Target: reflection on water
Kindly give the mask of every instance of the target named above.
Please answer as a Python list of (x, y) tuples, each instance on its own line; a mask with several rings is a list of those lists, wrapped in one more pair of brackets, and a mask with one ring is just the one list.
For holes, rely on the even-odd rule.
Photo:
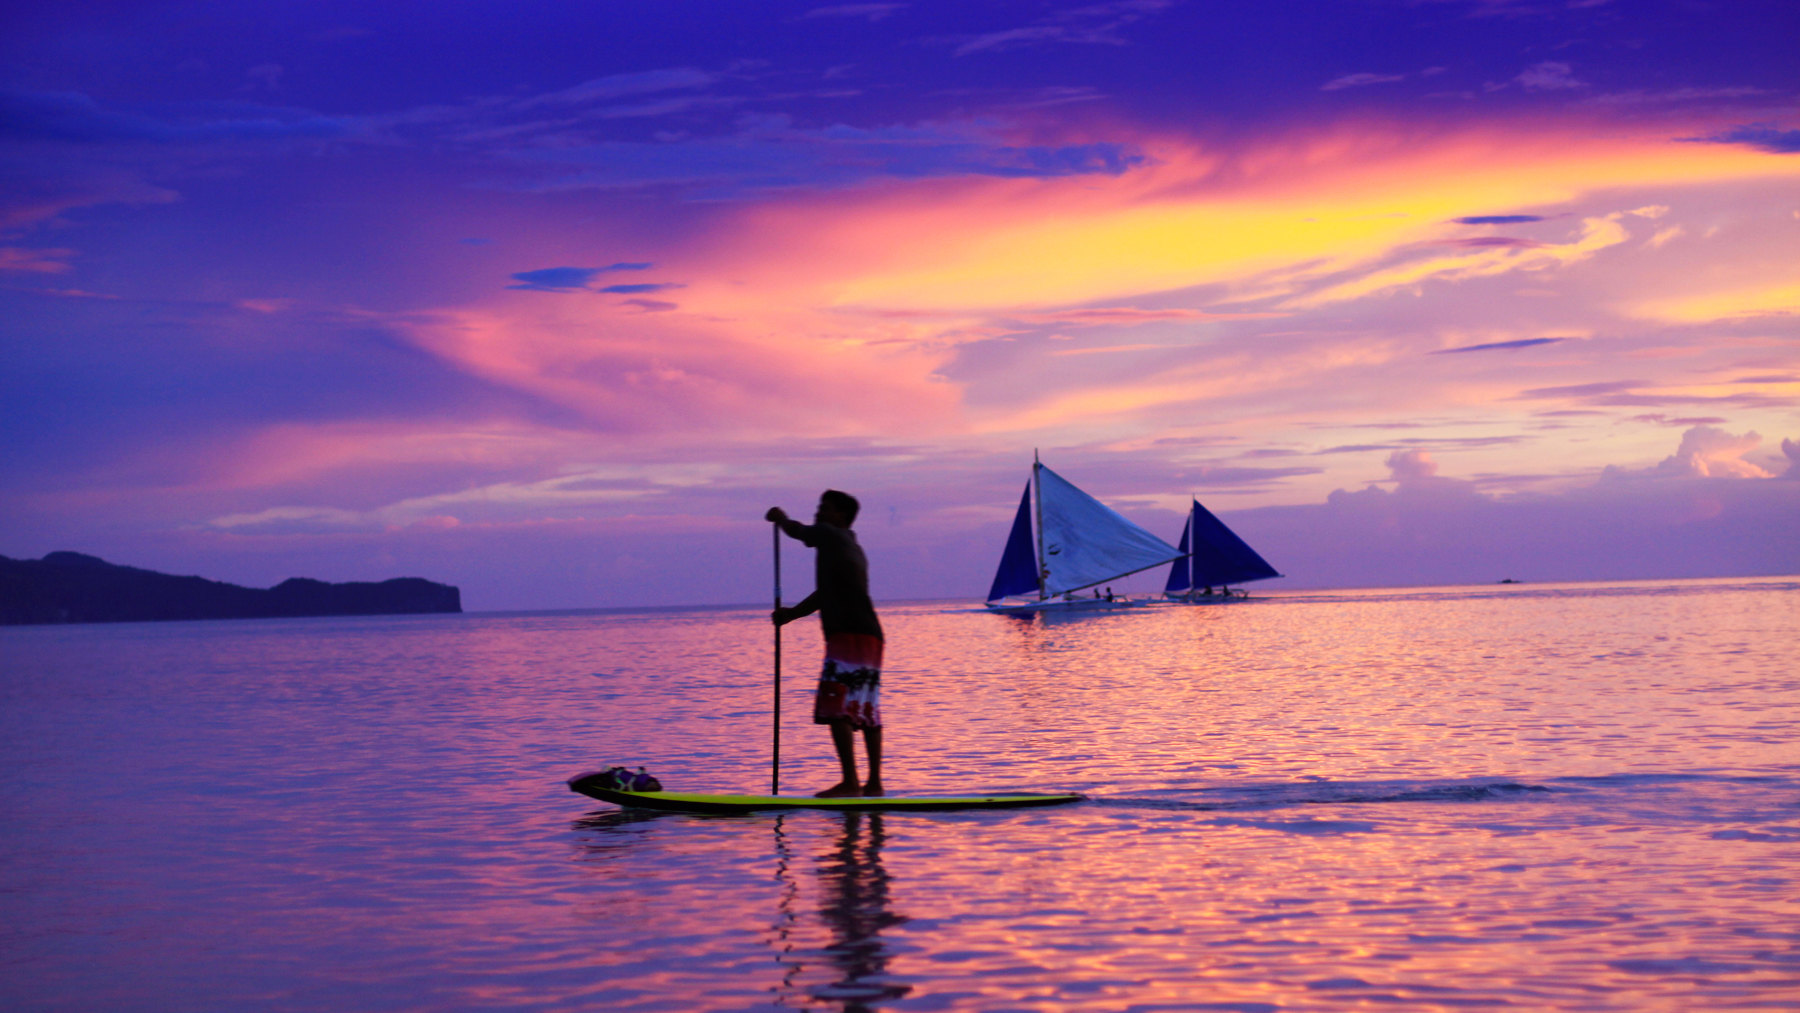
[(783, 980), (785, 1000), (796, 991), (810, 999), (854, 1013), (870, 1010), (870, 1003), (905, 996), (912, 987), (886, 980), (890, 956), (881, 936), (882, 931), (908, 920), (890, 908), (890, 882), (880, 854), (886, 837), (881, 814), (849, 812), (825, 817), (839, 824), (836, 832), (828, 836), (825, 849), (811, 856), (810, 867), (817, 880), (817, 918), (830, 932), (830, 941), (817, 951), (829, 967), (829, 980), (798, 987), (808, 969), (798, 954), (804, 952), (793, 945), (793, 926), (801, 916), (796, 910), (801, 893), (794, 877), (807, 871), (795, 867), (791, 844), (784, 830), (788, 815), (776, 816), (773, 822), (777, 876), (783, 883), (775, 934), (783, 962), (794, 969)]
[[(759, 934), (779, 970), (771, 979), (753, 973), (745, 984), (766, 991), (777, 1007), (867, 1011), (884, 1001), (907, 996), (913, 987), (890, 976), (891, 948), (883, 933), (909, 921), (892, 903), (892, 881), (881, 855), (889, 837), (882, 813), (761, 814), (747, 817), (694, 816), (647, 811), (615, 810), (593, 813), (573, 823), (579, 842), (575, 860), (593, 870), (606, 886), (634, 885), (632, 901), (622, 906), (617, 891), (609, 891), (587, 911), (596, 926), (616, 926), (622, 916), (643, 924), (653, 913), (638, 901), (662, 893), (652, 885), (666, 872), (685, 880), (691, 870), (659, 867), (670, 860), (669, 843), (703, 835), (719, 865), (763, 866), (763, 875), (753, 877), (775, 887), (757, 894), (766, 904), (767, 930)], [(754, 903), (743, 896), (715, 896), (702, 903), (714, 918), (754, 912)], [(658, 968), (647, 980), (665, 985), (680, 977)], [(662, 944), (646, 936), (635, 945), (648, 951)], [(617, 964), (601, 959), (602, 976), (618, 971)], [(664, 896), (667, 908), (678, 908), (682, 900)]]

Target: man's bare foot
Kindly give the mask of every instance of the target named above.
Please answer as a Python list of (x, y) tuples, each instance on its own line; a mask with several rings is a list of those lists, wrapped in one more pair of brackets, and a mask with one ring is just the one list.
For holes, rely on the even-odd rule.
[(855, 781), (843, 781), (831, 787), (816, 793), (814, 797), (824, 798), (847, 797), (859, 797), (863, 792)]
[(885, 794), (881, 784), (878, 780), (872, 780), (862, 786), (861, 793), (862, 797), (884, 797)]

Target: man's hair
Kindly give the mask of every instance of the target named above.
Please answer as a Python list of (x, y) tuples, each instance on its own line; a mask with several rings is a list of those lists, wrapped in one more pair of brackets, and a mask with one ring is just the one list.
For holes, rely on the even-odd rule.
[(835, 489), (829, 489), (821, 494), (820, 501), (829, 505), (844, 514), (847, 523), (853, 522), (860, 509), (860, 505), (857, 499), (849, 494)]

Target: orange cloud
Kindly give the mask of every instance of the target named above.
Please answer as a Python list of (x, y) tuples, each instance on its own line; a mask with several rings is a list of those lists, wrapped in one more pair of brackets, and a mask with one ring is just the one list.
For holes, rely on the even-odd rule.
[(1406, 245), (1436, 238), (1459, 215), (1560, 205), (1596, 190), (1800, 176), (1793, 159), (1740, 147), (1672, 143), (1663, 136), (1599, 136), (1586, 124), (1530, 123), (1425, 132), (1366, 122), (1221, 153), (1178, 140), (1146, 138), (1155, 166), (1110, 179), (998, 180), (925, 184), (872, 197), (842, 196), (755, 209), (715, 251), (737, 272), (745, 291), (807, 291), (815, 306), (976, 313), (1043, 311), (1204, 285), (1243, 285), (1260, 276), (1304, 264), (1314, 273), (1349, 270)]
[(1418, 284), (1430, 279), (1457, 281), (1517, 271), (1544, 271), (1586, 260), (1600, 250), (1625, 242), (1629, 235), (1620, 223), (1621, 212), (1584, 220), (1580, 235), (1566, 244), (1537, 244), (1527, 247), (1493, 247), (1459, 255), (1435, 257), (1371, 271), (1349, 281), (1316, 290), (1283, 302), (1284, 309), (1308, 308), (1364, 297)]
[(1680, 323), (1694, 323), (1756, 316), (1800, 314), (1800, 281), (1776, 281), (1752, 286), (1731, 285), (1675, 297), (1646, 300), (1629, 307), (1629, 312), (1645, 318)]
[(1124, 326), (1167, 321), (1210, 321), (1272, 319), (1289, 315), (1281, 312), (1216, 313), (1192, 309), (1144, 309), (1126, 306), (1122, 307), (1092, 307), (1041, 313), (1019, 314), (1019, 320), (1034, 323), (1065, 323), (1083, 325), (1103, 325)]

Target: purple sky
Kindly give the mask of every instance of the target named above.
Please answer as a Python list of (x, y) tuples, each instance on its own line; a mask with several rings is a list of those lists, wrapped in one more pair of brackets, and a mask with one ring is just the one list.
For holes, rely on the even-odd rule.
[(1800, 573), (1800, 5), (1782, 2), (1441, 1), (1137, 3), (533, 4), (244, 3), (15, 5), (0, 36), (1, 555), (75, 549), (132, 565), (266, 586), (294, 574), (349, 581), (411, 574), (458, 584), (472, 610), (757, 601), (768, 594), (767, 505), (804, 513), (827, 485), (861, 496), (877, 597), (978, 597), (990, 581), (1034, 448), (1063, 475), (1173, 542), (1194, 494), (1282, 570), (1286, 587)]

